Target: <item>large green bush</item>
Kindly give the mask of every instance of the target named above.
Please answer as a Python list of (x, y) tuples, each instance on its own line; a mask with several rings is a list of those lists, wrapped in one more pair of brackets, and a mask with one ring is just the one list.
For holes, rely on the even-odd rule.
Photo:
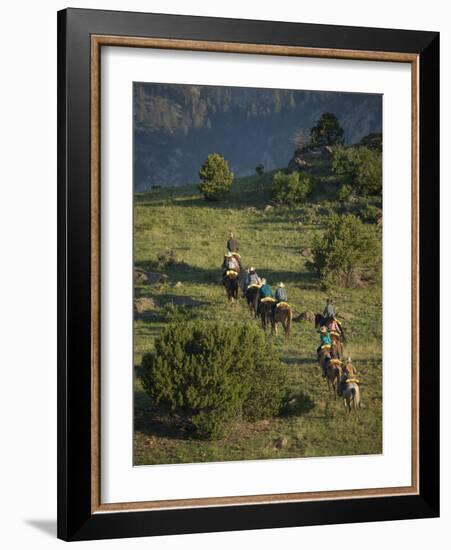
[(222, 199), (226, 194), (230, 192), (234, 175), (224, 157), (216, 153), (213, 153), (209, 155), (199, 171), (199, 175), (201, 182), (198, 187), (206, 200), (216, 201)]
[(343, 176), (346, 182), (345, 185), (350, 187), (353, 193), (361, 196), (378, 195), (382, 192), (382, 156), (379, 151), (370, 149), (365, 147), (355, 147), (351, 148), (337, 147), (333, 153), (332, 168), (333, 172), (339, 176)]
[(334, 215), (326, 221), (325, 228), (323, 235), (314, 239), (312, 250), (314, 258), (313, 267), (324, 282), (326, 286), (335, 285), (350, 287), (373, 281), (380, 275), (381, 263), (381, 240), (376, 226), (366, 225), (356, 216), (348, 214), (346, 215)]
[(306, 198), (312, 190), (313, 186), (313, 181), (310, 176), (296, 172), (288, 174), (278, 170), (274, 175), (272, 179), (271, 193), (274, 201), (288, 205), (292, 205), (304, 202)]
[(169, 324), (155, 341), (155, 352), (144, 355), (142, 363), (142, 378), (144, 387), (154, 401), (172, 415), (182, 419), (199, 437), (220, 438), (226, 434), (233, 420), (242, 417), (252, 420), (275, 415), (280, 410), (286, 389), (286, 375), (280, 361), (267, 341), (263, 332), (255, 324), (223, 323), (210, 323), (199, 321)]

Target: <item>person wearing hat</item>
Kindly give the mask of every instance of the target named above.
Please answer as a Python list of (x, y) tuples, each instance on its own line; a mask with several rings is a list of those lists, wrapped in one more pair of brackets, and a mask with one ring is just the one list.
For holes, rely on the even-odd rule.
[(259, 294), (260, 298), (261, 299), (269, 297), (273, 298), (273, 291), (271, 287), (267, 282), (266, 278), (262, 278), (261, 281), (262, 285), (260, 288)]
[(281, 302), (287, 302), (288, 298), (284, 283), (282, 282), (281, 282), (277, 285), (275, 293), (275, 297), (278, 303)]
[(224, 255), (224, 260), (222, 266), (223, 270), (223, 277), (225, 277), (228, 270), (230, 270), (234, 271), (239, 274), (240, 270), (240, 265), (238, 259), (229, 251), (227, 251)]
[(239, 244), (233, 233), (231, 232), (227, 241), (227, 245), (226, 245), (229, 252), (234, 253), (238, 253), (239, 251)]
[(271, 287), (267, 282), (266, 278), (262, 278), (261, 281), (261, 285), (259, 291), (259, 298), (257, 310), (257, 314), (260, 314), (260, 303), (262, 299), (267, 298), (273, 298), (273, 291)]
[(326, 322), (330, 319), (334, 318), (336, 316), (336, 312), (331, 298), (327, 298), (326, 305), (323, 314), (324, 319), (325, 317)]
[(259, 285), (261, 284), (261, 280), (256, 271), (255, 267), (251, 266), (248, 271), (245, 280), (245, 286), (246, 290), (250, 285)]
[(330, 346), (332, 343), (330, 335), (326, 327), (324, 325), (320, 327), (320, 345), (317, 349), (317, 354), (319, 354), (321, 349), (325, 346)]

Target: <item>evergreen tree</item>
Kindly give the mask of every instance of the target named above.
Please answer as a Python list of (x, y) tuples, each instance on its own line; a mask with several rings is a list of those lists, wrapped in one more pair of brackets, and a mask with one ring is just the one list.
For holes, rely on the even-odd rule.
[(209, 155), (199, 171), (199, 175), (201, 182), (199, 185), (199, 189), (206, 200), (219, 200), (225, 196), (230, 191), (234, 175), (224, 157), (216, 153), (213, 153)]
[(339, 124), (338, 120), (335, 114), (328, 112), (322, 115), (315, 126), (312, 127), (310, 131), (310, 138), (311, 144), (316, 146), (335, 145), (344, 144), (344, 130)]

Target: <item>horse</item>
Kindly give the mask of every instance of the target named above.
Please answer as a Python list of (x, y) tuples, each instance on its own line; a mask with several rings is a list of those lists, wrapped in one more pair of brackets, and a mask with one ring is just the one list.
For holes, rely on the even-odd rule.
[(315, 328), (318, 328), (326, 324), (326, 319), (321, 313), (317, 313), (316, 315), (315, 313)]
[(223, 281), (229, 301), (233, 303), (234, 300), (238, 299), (238, 292), (239, 288), (238, 273), (234, 271), (229, 270), (224, 277)]
[(352, 363), (348, 363), (344, 368), (340, 380), (340, 393), (343, 398), (344, 406), (349, 414), (353, 408), (355, 412), (360, 406), (360, 396), (359, 383), (355, 377), (355, 371), (352, 366)]
[[(345, 334), (342, 327), (340, 325), (340, 333), (334, 331), (330, 331), (330, 336), (333, 344), (334, 344), (337, 351), (337, 357), (341, 359), (343, 356), (344, 350), (343, 343), (346, 343), (346, 339)], [(315, 316), (315, 328), (318, 328), (322, 326), (326, 325), (329, 331), (328, 323), (328, 319), (320, 313), (316, 313)]]
[(273, 311), (272, 322), (272, 326), (273, 330), (277, 335), (277, 327), (278, 323), (281, 323), (284, 330), (286, 336), (290, 336), (292, 320), (293, 316), (293, 311), (291, 307), (288, 303), (280, 303), (280, 305), (277, 305)]
[(258, 301), (259, 295), (259, 287), (255, 285), (251, 285), (246, 289), (245, 296), (252, 318), (257, 318)]
[(266, 328), (271, 324), (272, 328), (274, 322), (273, 317), (273, 313), (274, 299), (265, 299), (260, 300), (258, 309), (261, 319), (262, 327), (266, 332)]
[(334, 335), (330, 334), (332, 343), (331, 346), (331, 355), (333, 358), (340, 359), (343, 357), (343, 345), (339, 336), (337, 337), (334, 333)]
[(327, 381), (329, 392), (329, 394), (332, 390), (334, 394), (334, 398), (336, 401), (337, 393), (340, 393), (339, 383), (341, 379), (342, 375), (341, 360), (331, 357), (331, 349), (326, 346), (320, 350), (318, 359), (323, 372), (323, 374)]

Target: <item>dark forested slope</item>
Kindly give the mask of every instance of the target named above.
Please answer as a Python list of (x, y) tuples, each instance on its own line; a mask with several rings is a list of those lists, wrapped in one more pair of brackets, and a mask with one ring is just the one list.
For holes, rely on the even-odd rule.
[(172, 186), (198, 181), (198, 169), (209, 153), (218, 152), (226, 158), (236, 175), (251, 174), (259, 163), (263, 164), (266, 170), (287, 165), (295, 147), (296, 136), (303, 132), (307, 134), (323, 112), (334, 112), (344, 130), (346, 144), (355, 143), (370, 132), (381, 132), (382, 118), (382, 100), (380, 95), (347, 93), (184, 85), (140, 83), (134, 83), (134, 191), (145, 191), (153, 185)]

